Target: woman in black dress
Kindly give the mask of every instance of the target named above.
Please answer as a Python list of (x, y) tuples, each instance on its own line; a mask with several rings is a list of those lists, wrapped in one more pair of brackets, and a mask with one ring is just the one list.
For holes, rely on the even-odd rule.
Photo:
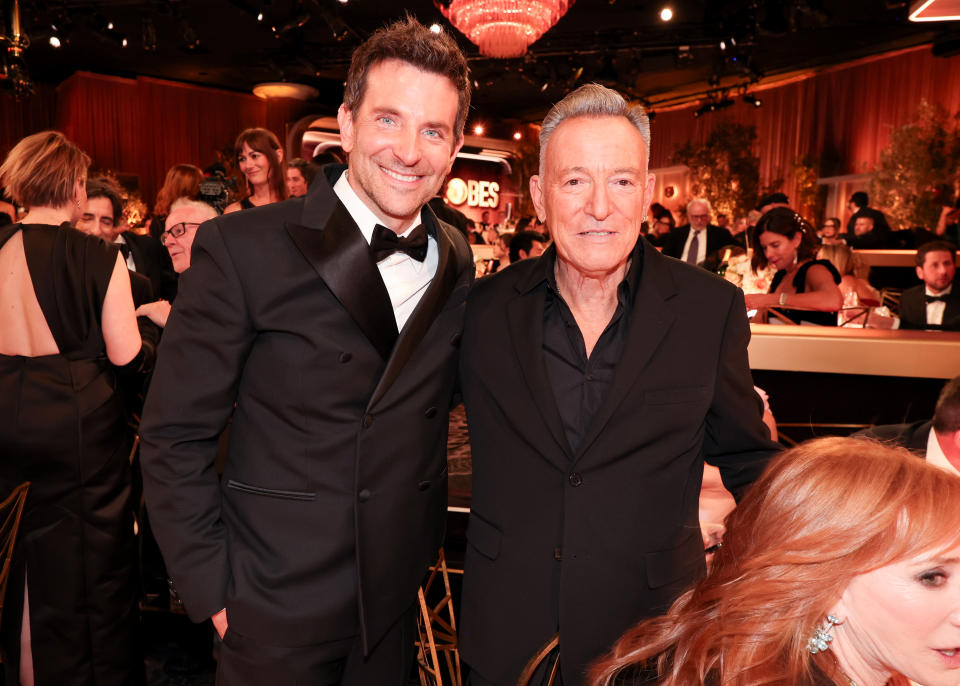
[(71, 228), (86, 204), (85, 181), (90, 158), (58, 132), (49, 131), (27, 137), (15, 146), (0, 169), (0, 178), (14, 198), (29, 209), (21, 222), (0, 228), (0, 497), (27, 480), (31, 483), (16, 544), (3, 612), (2, 633), (7, 684), (74, 685), (139, 684), (144, 680), (136, 610), (135, 557), (128, 457), (130, 443), (111, 365), (136, 365), (141, 348), (127, 268), (116, 247)]
[(224, 214), (282, 201), (289, 197), (283, 165), (283, 150), (276, 136), (265, 128), (251, 128), (242, 131), (235, 143), (235, 151), (237, 164), (245, 179), (247, 194), (240, 201), (232, 203), (225, 208)]
[(843, 306), (843, 297), (838, 287), (842, 277), (829, 261), (815, 259), (820, 247), (814, 228), (790, 208), (779, 207), (770, 210), (762, 216), (755, 229), (753, 245), (757, 246), (752, 259), (752, 265), (755, 271), (772, 264), (777, 270), (767, 294), (749, 294), (745, 296), (747, 308), (761, 310), (761, 319), (769, 308), (777, 308), (796, 323), (805, 322), (835, 327), (837, 320), (836, 312)]

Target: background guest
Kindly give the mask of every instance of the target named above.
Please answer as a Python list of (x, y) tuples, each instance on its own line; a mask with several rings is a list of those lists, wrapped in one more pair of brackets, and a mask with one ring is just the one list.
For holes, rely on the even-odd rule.
[(272, 132), (262, 128), (251, 128), (243, 131), (238, 137), (235, 143), (235, 152), (237, 164), (246, 182), (246, 194), (240, 201), (232, 203), (226, 207), (225, 214), (281, 201), (288, 197), (283, 167), (283, 151), (277, 138)]
[(662, 686), (782, 684), (796, 685), (874, 686), (907, 684), (906, 678), (930, 686), (953, 686), (957, 680), (952, 655), (960, 640), (960, 510), (942, 504), (960, 502), (960, 479), (917, 459), (908, 451), (869, 441), (844, 438), (822, 438), (797, 446), (773, 461), (729, 519), (726, 535), (706, 578), (679, 598), (664, 617), (647, 620), (625, 634), (591, 673), (592, 686), (640, 682), (640, 674)]
[(13, 204), (9, 202), (3, 187), (0, 187), (0, 226), (15, 222), (17, 213)]
[(881, 293), (869, 284), (868, 279), (870, 268), (862, 263), (859, 257), (847, 246), (843, 244), (823, 244), (818, 253), (818, 259), (829, 261), (836, 269), (841, 276), (839, 287), (844, 299), (844, 305), (854, 305), (861, 304), (873, 307), (881, 305)]
[(692, 264), (702, 264), (707, 256), (734, 242), (730, 232), (723, 228), (710, 224), (711, 208), (709, 201), (703, 198), (695, 198), (688, 203), (687, 208), (688, 224), (677, 227), (669, 233), (662, 250), (664, 255), (677, 258)]
[(198, 199), (200, 192), (200, 185), (204, 178), (203, 172), (197, 167), (191, 164), (178, 164), (173, 166), (167, 171), (163, 185), (158, 192), (149, 229), (149, 234), (159, 241), (164, 230), (165, 219), (172, 203), (180, 198)]
[(546, 247), (547, 241), (543, 235), (533, 231), (521, 231), (514, 234), (509, 244), (509, 263), (515, 263), (527, 258), (540, 256), (544, 251)]
[(949, 241), (956, 245), (960, 246), (960, 196), (952, 206), (948, 205), (942, 207), (934, 233), (943, 240)]
[(838, 287), (842, 277), (829, 261), (816, 259), (819, 244), (812, 227), (790, 208), (775, 207), (762, 216), (755, 230), (755, 242), (757, 246), (752, 259), (752, 266), (755, 272), (772, 264), (777, 270), (767, 294), (746, 294), (745, 299), (748, 309), (765, 309), (776, 307), (796, 322), (806, 322), (823, 325), (836, 325), (836, 311), (843, 306), (843, 297)]
[(781, 192), (775, 192), (762, 195), (755, 209), (759, 212), (761, 216), (770, 210), (779, 207), (789, 208), (789, 199), (787, 195)]
[(819, 234), (821, 241), (824, 245), (837, 244), (845, 245), (845, 242), (840, 233), (841, 225), (841, 220), (836, 217), (828, 217), (821, 226)]
[(317, 167), (300, 158), (294, 158), (288, 162), (286, 169), (286, 181), (289, 197), (297, 197), (305, 195), (317, 172)]
[(899, 311), (902, 329), (960, 330), (960, 289), (957, 285), (955, 260), (956, 246), (946, 241), (931, 241), (919, 247), (916, 254), (916, 275), (923, 283), (904, 291), (901, 297)]
[(671, 213), (666, 211), (655, 218), (651, 226), (651, 230), (647, 235), (647, 239), (655, 246), (662, 247), (665, 243), (670, 233), (675, 227), (675, 221)]
[(856, 220), (862, 217), (871, 218), (872, 222), (871, 228), (879, 234), (886, 234), (890, 233), (891, 229), (883, 212), (869, 207), (869, 197), (866, 192), (860, 191), (852, 194), (847, 204), (848, 210), (852, 213), (847, 225), (847, 233), (852, 235), (856, 233), (855, 230)]
[(23, 481), (31, 482), (10, 571), (2, 629), (6, 684), (28, 683), (42, 685), (135, 684), (144, 682), (144, 666), (138, 634), (133, 517), (130, 505), (129, 438), (111, 364), (138, 367), (142, 353), (127, 267), (117, 247), (71, 228), (86, 204), (85, 180), (90, 158), (58, 132), (48, 131), (26, 137), (13, 148), (0, 169), (0, 178), (16, 201), (29, 209), (22, 222), (0, 228), (0, 411), (0, 493), (8, 494)]

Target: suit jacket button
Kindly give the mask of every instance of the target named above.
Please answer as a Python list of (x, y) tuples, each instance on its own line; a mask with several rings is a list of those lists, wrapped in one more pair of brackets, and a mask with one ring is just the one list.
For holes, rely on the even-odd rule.
[(425, 491), (429, 489), (431, 484), (432, 483), (428, 480), (424, 480), (426, 481), (420, 481), (418, 484), (418, 489), (421, 491)]
[(358, 498), (359, 502), (367, 502), (371, 495), (370, 491), (367, 489), (361, 489), (358, 494)]
[(569, 475), (568, 480), (571, 486), (575, 487), (579, 487), (584, 482), (580, 473), (574, 472)]
[(369, 414), (365, 414), (362, 420), (362, 425), (364, 428), (368, 428), (372, 426), (374, 419), (373, 415)]
[(431, 407), (426, 410), (425, 415), (428, 419), (435, 417), (437, 413), (437, 408), (435, 407)]
[(352, 358), (352, 354), (348, 352), (342, 352), (338, 358), (340, 363), (345, 363), (349, 362)]

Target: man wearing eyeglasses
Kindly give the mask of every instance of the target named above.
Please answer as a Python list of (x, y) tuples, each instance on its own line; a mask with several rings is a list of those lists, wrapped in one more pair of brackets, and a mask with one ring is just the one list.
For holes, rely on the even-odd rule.
[(707, 256), (734, 242), (733, 237), (727, 229), (710, 224), (711, 208), (709, 201), (703, 198), (695, 198), (687, 204), (687, 214), (689, 224), (677, 227), (670, 232), (664, 244), (663, 254), (696, 265), (702, 264)]

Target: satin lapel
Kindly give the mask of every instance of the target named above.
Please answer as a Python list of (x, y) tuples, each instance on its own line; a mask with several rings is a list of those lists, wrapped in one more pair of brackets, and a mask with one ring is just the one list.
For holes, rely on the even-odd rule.
[(369, 403), (370, 408), (383, 396), (399, 375), (405, 365), (446, 303), (456, 284), (458, 270), (456, 250), (448, 228), (440, 224), (430, 209), (426, 206), (422, 213), (422, 221), (428, 225), (431, 235), (435, 235), (438, 246), (438, 262), (436, 274), (400, 333), (396, 345)]
[[(346, 208), (340, 203), (331, 189), (328, 198), (321, 197), (326, 194), (311, 193), (304, 209), (304, 218), (312, 220), (321, 217), (320, 228), (287, 223), (285, 228), (298, 248), (384, 360), (388, 358), (397, 338), (396, 321), (388, 293), (378, 270), (370, 254), (368, 245)], [(319, 202), (325, 199), (329, 204)]]
[(648, 363), (672, 325), (675, 318), (673, 311), (668, 306), (668, 300), (676, 291), (672, 277), (663, 267), (666, 259), (655, 250), (645, 250), (643, 268), (632, 311), (628, 334), (621, 359), (616, 367), (611, 385), (582, 442), (574, 461), (579, 460), (589, 449), (634, 385), (640, 372)]
[(508, 328), (517, 356), (524, 380), (533, 398), (534, 402), (555, 442), (562, 450), (565, 457), (563, 461), (553, 461), (562, 470), (568, 469), (572, 452), (564, 430), (552, 387), (548, 379), (543, 350), (543, 327), (545, 294), (541, 288), (536, 291), (521, 293), (508, 301), (506, 309)]

